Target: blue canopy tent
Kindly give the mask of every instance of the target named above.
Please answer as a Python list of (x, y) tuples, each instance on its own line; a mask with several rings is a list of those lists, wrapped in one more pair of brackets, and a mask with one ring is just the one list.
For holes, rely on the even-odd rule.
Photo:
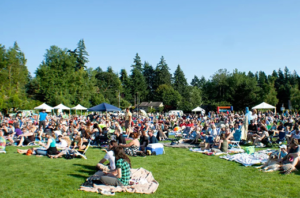
[(90, 108), (89, 107), (88, 111), (109, 111), (107, 112), (116, 111), (121, 111), (121, 109), (115, 106), (105, 103), (102, 103), (98, 105)]

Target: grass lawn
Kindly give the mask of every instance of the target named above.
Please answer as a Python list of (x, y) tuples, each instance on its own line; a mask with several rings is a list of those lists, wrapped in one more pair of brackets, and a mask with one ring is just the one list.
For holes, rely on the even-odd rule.
[[(300, 172), (295, 172), (290, 175), (282, 175), (278, 172), (270, 173), (263, 173), (252, 167), (245, 167), (237, 163), (227, 161), (216, 156), (208, 156), (198, 153), (191, 152), (186, 149), (176, 148), (165, 148), (166, 155), (154, 156), (143, 158), (139, 157), (131, 158), (133, 167), (134, 168), (142, 167), (152, 172), (155, 178), (160, 185), (155, 194), (150, 195), (146, 195), (123, 193), (117, 193), (116, 197), (224, 197), (300, 197)], [(80, 191), (77, 190), (87, 177), (96, 171), (95, 166), (100, 159), (104, 156), (104, 152), (97, 148), (89, 148), (87, 154), (88, 160), (80, 159), (67, 160), (63, 158), (57, 159), (50, 159), (46, 157), (41, 157), (20, 155), (16, 152), (17, 148), (11, 146), (7, 148), (7, 154), (0, 154), (0, 197), (6, 198), (11, 197), (100, 197), (100, 194)]]

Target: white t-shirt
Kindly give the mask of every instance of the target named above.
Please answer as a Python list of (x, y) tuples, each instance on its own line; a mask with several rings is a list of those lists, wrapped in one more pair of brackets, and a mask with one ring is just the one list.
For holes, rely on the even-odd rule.
[(115, 170), (116, 168), (115, 163), (115, 159), (114, 152), (112, 151), (108, 151), (104, 157), (104, 159), (109, 160), (110, 164), (110, 168), (111, 170)]
[(66, 148), (68, 146), (67, 142), (63, 139), (62, 138), (60, 142), (56, 144), (56, 147), (61, 148)]

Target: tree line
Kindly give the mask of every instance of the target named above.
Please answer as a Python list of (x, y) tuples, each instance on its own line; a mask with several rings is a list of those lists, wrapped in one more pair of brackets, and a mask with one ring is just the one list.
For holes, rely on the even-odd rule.
[(225, 69), (220, 69), (207, 80), (204, 76), (198, 77), (196, 74), (189, 84), (179, 64), (172, 75), (169, 67), (163, 56), (154, 68), (147, 60), (143, 63), (138, 53), (134, 57), (130, 72), (123, 69), (116, 71), (110, 66), (106, 69), (99, 67), (93, 69), (86, 66), (89, 56), (85, 46), (84, 40), (79, 40), (76, 50), (62, 49), (55, 45), (47, 49), (42, 61), (35, 71), (35, 77), (32, 77), (27, 68), (25, 54), (21, 50), (16, 41), (13, 46), (8, 48), (0, 44), (0, 108), (6, 112), (12, 109), (30, 109), (44, 102), (52, 106), (62, 103), (68, 106), (73, 106), (79, 104), (89, 107), (105, 102), (118, 106), (123, 109), (129, 106), (134, 106), (145, 101), (162, 101), (167, 109), (178, 109), (188, 112), (194, 108), (202, 105), (211, 110), (216, 110), (216, 106), (227, 105), (234, 106), (234, 110), (242, 110), (247, 106), (251, 107), (263, 101), (281, 108), (282, 104), (287, 108), (289, 100), (293, 108), (300, 109), (300, 78), (296, 71), (290, 72), (287, 68), (275, 70), (269, 76), (262, 71), (245, 73), (237, 70), (230, 72)]

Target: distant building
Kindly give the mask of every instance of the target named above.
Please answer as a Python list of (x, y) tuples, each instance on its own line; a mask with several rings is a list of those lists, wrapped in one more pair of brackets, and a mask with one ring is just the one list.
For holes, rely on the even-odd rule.
[(143, 102), (138, 105), (138, 108), (143, 110), (148, 111), (148, 110), (153, 108), (157, 110), (155, 111), (159, 110), (160, 107), (164, 107), (163, 102), (155, 102), (149, 101), (151, 102)]

